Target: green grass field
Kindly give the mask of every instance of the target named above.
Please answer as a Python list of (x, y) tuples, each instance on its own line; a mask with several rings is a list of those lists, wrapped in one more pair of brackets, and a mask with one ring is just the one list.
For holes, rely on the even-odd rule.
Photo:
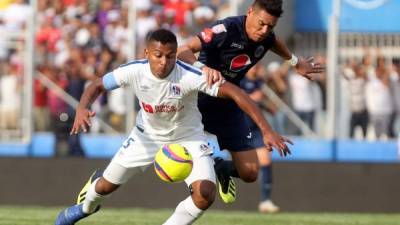
[[(224, 211), (210, 210), (194, 224), (201, 225), (400, 225), (400, 214), (370, 214), (308, 213), (283, 213), (272, 215), (264, 215), (257, 213), (234, 211)], [(79, 225), (160, 225), (169, 216), (172, 210), (154, 210), (131, 208), (133, 209), (104, 209), (95, 215), (80, 222)], [(61, 208), (40, 207), (0, 207), (0, 225), (45, 225), (54, 224), (54, 219)]]

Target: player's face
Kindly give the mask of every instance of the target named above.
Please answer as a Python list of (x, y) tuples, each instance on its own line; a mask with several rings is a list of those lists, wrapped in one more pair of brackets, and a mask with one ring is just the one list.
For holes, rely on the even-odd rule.
[(162, 79), (168, 76), (171, 71), (173, 70), (176, 60), (177, 48), (177, 44), (169, 43), (163, 44), (160, 42), (152, 41), (147, 44), (147, 48), (145, 49), (145, 53), (146, 57), (149, 61), (150, 67), (153, 74), (157, 77)]
[(246, 32), (249, 38), (255, 42), (259, 42), (265, 39), (267, 36), (273, 29), (277, 23), (278, 22), (278, 18), (270, 14), (264, 10), (258, 9), (259, 8), (250, 7), (247, 13), (246, 23), (245, 28), (246, 26)]

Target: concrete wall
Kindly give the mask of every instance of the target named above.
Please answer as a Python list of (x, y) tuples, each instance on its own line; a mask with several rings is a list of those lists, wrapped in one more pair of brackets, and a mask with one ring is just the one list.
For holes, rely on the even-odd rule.
[[(321, 163), (276, 162), (273, 169), (274, 175), (273, 200), (286, 211), (325, 211), (334, 212), (338, 211), (355, 212), (400, 212), (400, 178), (400, 164), (379, 164)], [(69, 205), (74, 203), (76, 195), (91, 173), (96, 168), (103, 168), (109, 160), (92, 160), (77, 158), (40, 159), (36, 158), (0, 158), (0, 204), (13, 205), (39, 205), (43, 206), (62, 205)], [(159, 180), (151, 168), (140, 176), (135, 177), (105, 202), (106, 207), (174, 208), (179, 201), (185, 198), (189, 194), (184, 184), (166, 184)], [(212, 208), (232, 210), (256, 210), (259, 194), (257, 183), (247, 184), (238, 181), (238, 198), (236, 203), (232, 205), (223, 205), (219, 199)]]

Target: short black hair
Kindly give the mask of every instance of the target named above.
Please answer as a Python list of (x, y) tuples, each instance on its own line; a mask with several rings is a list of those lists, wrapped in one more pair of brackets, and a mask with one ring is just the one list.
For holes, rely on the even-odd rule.
[(149, 34), (147, 38), (147, 43), (153, 41), (162, 42), (160, 43), (165, 44), (169, 43), (177, 45), (177, 39), (174, 33), (168, 30), (164, 29), (157, 29)]
[(281, 16), (283, 12), (282, 5), (282, 0), (255, 0), (252, 6), (264, 10), (270, 14), (276, 17), (280, 17)]

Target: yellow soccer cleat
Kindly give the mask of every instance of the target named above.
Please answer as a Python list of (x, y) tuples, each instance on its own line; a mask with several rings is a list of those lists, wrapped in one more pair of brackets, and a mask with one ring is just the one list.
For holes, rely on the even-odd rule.
[(95, 180), (103, 175), (103, 171), (99, 169), (98, 169), (93, 172), (89, 179), (81, 190), (77, 198), (76, 204), (78, 205), (82, 203), (85, 199), (87, 191), (91, 185)]
[(221, 198), (224, 203), (229, 204), (233, 203), (236, 199), (236, 186), (234, 181), (232, 177), (222, 178), (221, 176), (219, 179), (218, 177), (219, 189), (219, 193)]

